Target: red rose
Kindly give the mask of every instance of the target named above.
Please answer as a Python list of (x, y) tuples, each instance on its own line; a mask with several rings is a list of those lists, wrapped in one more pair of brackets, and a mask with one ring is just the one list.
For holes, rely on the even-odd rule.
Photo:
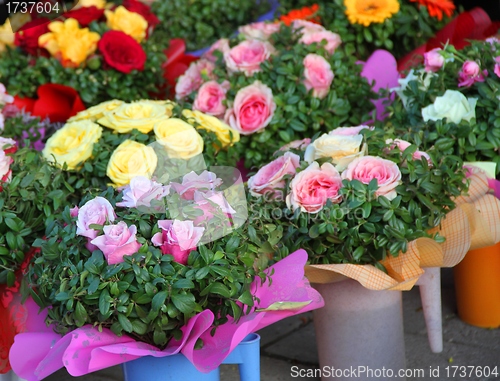
[(138, 43), (131, 37), (120, 31), (109, 31), (104, 33), (99, 42), (98, 47), (102, 54), (106, 63), (110, 66), (119, 71), (127, 74), (134, 70), (143, 70), (147, 57), (141, 45)]
[(15, 45), (21, 48), (28, 53), (32, 55), (39, 55), (40, 51), (45, 51), (45, 49), (40, 48), (38, 44), (38, 38), (43, 34), (49, 32), (47, 25), (50, 20), (46, 18), (40, 18), (30, 21), (22, 26), (20, 30), (15, 33)]
[(124, 0), (123, 5), (128, 11), (137, 13), (144, 17), (147, 22), (149, 27), (155, 27), (160, 21), (155, 14), (151, 12), (151, 10), (149, 6), (137, 0)]
[(91, 6), (89, 7), (82, 7), (78, 9), (69, 11), (62, 15), (66, 18), (73, 18), (77, 20), (81, 27), (86, 27), (93, 21), (99, 20), (103, 17), (104, 13), (104, 9), (100, 9), (95, 6)]

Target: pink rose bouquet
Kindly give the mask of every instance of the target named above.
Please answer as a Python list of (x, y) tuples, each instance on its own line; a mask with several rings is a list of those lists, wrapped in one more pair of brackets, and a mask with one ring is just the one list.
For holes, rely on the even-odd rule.
[[(460, 50), (450, 44), (426, 53), (426, 63), (414, 68), (405, 79), (400, 80), (400, 86), (397, 90), (398, 96), (392, 105), (387, 109), (390, 116), (385, 123), (386, 127), (393, 128), (401, 139), (418, 142), (424, 150), (434, 147), (440, 150), (443, 155), (456, 155), (466, 162), (490, 162), (493, 168), (491, 176), (499, 178), (500, 170), (500, 157), (498, 153), (500, 146), (500, 118), (497, 95), (500, 90), (500, 73), (498, 64), (500, 60), (500, 45), (497, 39), (493, 38), (486, 41), (474, 41), (469, 45)], [(434, 54), (433, 63), (429, 57)]]
[[(346, 54), (340, 36), (318, 24), (298, 19), (289, 26), (279, 22), (260, 22), (241, 27), (239, 38), (218, 40), (197, 63), (192, 63), (186, 74), (179, 78), (176, 89), (176, 96), (179, 101), (191, 104), (193, 109), (205, 112), (222, 120), (241, 135), (240, 142), (235, 146), (248, 168), (262, 166), (276, 150), (289, 143), (309, 137), (317, 132), (325, 133), (342, 124), (359, 124), (370, 119), (370, 113), (374, 108), (371, 102), (376, 96), (367, 80), (360, 75), (362, 69), (353, 56)], [(205, 70), (199, 70), (200, 64)]]
[(262, 224), (262, 229), (270, 234), (284, 236), (275, 248), (275, 253), (281, 258), (301, 246), (309, 253), (310, 264), (370, 264), (382, 269), (381, 261), (390, 256), (395, 257), (407, 251), (411, 241), (421, 237), (427, 237), (442, 243), (443, 237), (431, 230), (440, 225), (446, 214), (455, 208), (455, 199), (467, 188), (462, 162), (455, 157), (443, 157), (435, 148), (426, 152), (418, 151), (417, 146), (400, 139), (386, 139), (385, 131), (363, 125), (350, 127), (340, 127), (311, 140), (305, 148), (300, 144), (277, 152), (278, 157), (262, 167), (247, 181), (251, 195), (250, 214), (255, 224)]

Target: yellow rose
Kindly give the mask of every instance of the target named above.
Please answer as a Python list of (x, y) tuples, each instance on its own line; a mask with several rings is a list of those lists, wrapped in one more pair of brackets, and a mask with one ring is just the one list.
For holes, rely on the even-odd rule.
[(233, 129), (228, 125), (217, 118), (213, 116), (208, 115), (198, 111), (192, 111), (187, 109), (182, 112), (183, 116), (189, 120), (193, 120), (198, 124), (197, 128), (201, 128), (215, 133), (218, 139), (221, 143), (223, 147), (226, 147), (232, 145), (240, 140), (240, 136), (239, 132)]
[(75, 5), (75, 9), (77, 9), (83, 7), (89, 7), (94, 6), (98, 8), (98, 9), (102, 9), (106, 7), (106, 3), (105, 0), (78, 0), (76, 7)]
[(310, 163), (321, 158), (331, 158), (333, 163), (338, 171), (344, 170), (351, 161), (366, 154), (367, 148), (366, 144), (363, 144), (363, 136), (359, 134), (353, 135), (339, 135), (333, 134), (334, 130), (329, 134), (323, 134), (307, 147), (304, 156), (304, 160)]
[(138, 101), (140, 102), (126, 103), (122, 104), (110, 112), (105, 112), (103, 117), (98, 120), (98, 123), (104, 126), (114, 130), (119, 133), (127, 133), (135, 129), (146, 134), (152, 131), (155, 124), (164, 119), (169, 118), (172, 114), (172, 109), (165, 104), (161, 104), (151, 101)]
[(89, 108), (78, 113), (74, 116), (68, 119), (68, 122), (72, 122), (82, 120), (90, 120), (94, 122), (103, 117), (106, 112), (112, 111), (124, 102), (120, 100), (111, 100), (109, 101), (103, 102), (95, 106)]
[(130, 140), (124, 140), (115, 150), (111, 156), (107, 166), (107, 175), (113, 182), (113, 186), (123, 186), (128, 184), (133, 177), (140, 176), (151, 178), (157, 166), (158, 159), (154, 150), (152, 147)]
[(182, 120), (177, 118), (169, 118), (154, 125), (154, 132), (157, 140), (165, 149), (170, 158), (189, 159), (202, 153), (205, 145), (201, 136), (194, 127)]
[(0, 53), (1, 53), (5, 51), (7, 46), (11, 46), (10, 47), (14, 46), (14, 38), (15, 36), (12, 30), (12, 29), (9, 18), (7, 21), (3, 24), (5, 25), (0, 26)]
[(64, 124), (66, 125), (49, 138), (42, 152), (43, 156), (50, 162), (55, 162), (61, 166), (66, 163), (68, 169), (75, 169), (81, 163), (91, 157), (94, 145), (100, 138), (102, 134), (102, 128), (95, 123), (87, 120)]
[(107, 21), (107, 26), (113, 30), (121, 31), (135, 39), (139, 43), (146, 37), (146, 33), (148, 26), (148, 24), (144, 17), (137, 13), (128, 11), (124, 6), (118, 6), (114, 12), (106, 9), (105, 14)]
[(61, 64), (66, 67), (77, 67), (86, 60), (88, 56), (95, 52), (100, 36), (98, 33), (90, 32), (88, 28), (80, 28), (77, 20), (70, 18), (63, 22), (59, 21), (52, 22), (48, 25), (49, 33), (44, 34), (39, 37), (38, 42), (39, 46), (48, 50), (51, 55), (61, 60)]

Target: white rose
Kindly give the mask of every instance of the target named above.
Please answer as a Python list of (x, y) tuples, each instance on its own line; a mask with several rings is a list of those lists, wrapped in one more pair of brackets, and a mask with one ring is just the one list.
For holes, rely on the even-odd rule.
[(362, 145), (363, 140), (363, 136), (359, 134), (355, 135), (341, 135), (333, 134), (333, 130), (330, 134), (324, 134), (317, 139), (306, 148), (304, 160), (310, 163), (318, 159), (330, 157), (337, 170), (341, 171), (346, 168), (349, 163), (358, 157), (364, 156), (366, 151), (366, 144)]
[(427, 72), (422, 69), (415, 72), (412, 68), (405, 78), (398, 79), (399, 87), (389, 89), (392, 92), (396, 92), (402, 102), (406, 110), (407, 106), (408, 98), (404, 93), (408, 86), (410, 81), (418, 81), (419, 85), (418, 88), (423, 91), (425, 91), (429, 88), (432, 77), (438, 75), (433, 72)]
[(424, 121), (432, 120), (435, 121), (447, 118), (449, 122), (458, 123), (462, 120), (470, 121), (473, 118), (475, 118), (475, 110), (477, 99), (475, 98), (466, 98), (461, 92), (452, 90), (447, 90), (443, 96), (437, 97), (434, 103), (422, 109), (422, 116)]

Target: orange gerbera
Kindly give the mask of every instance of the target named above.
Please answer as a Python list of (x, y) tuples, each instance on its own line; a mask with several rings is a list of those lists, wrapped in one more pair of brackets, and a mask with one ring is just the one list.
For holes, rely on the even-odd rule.
[(455, 9), (455, 6), (452, 0), (409, 0), (412, 2), (417, 2), (421, 5), (426, 7), (431, 17), (436, 17), (440, 22), (443, 17), (443, 11), (447, 17), (451, 17)]
[(313, 4), (312, 6), (294, 10), (291, 11), (285, 15), (280, 16), (280, 20), (285, 23), (288, 27), (294, 20), (305, 20), (316, 23), (320, 23), (320, 20), (316, 13), (319, 11), (319, 4)]

